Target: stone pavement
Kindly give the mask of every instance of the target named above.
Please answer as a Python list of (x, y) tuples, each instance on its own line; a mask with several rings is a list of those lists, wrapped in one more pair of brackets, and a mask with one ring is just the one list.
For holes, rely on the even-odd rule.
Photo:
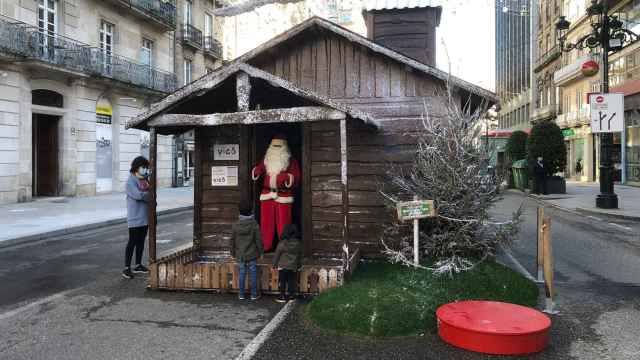
[[(126, 206), (124, 193), (113, 193), (111, 194), (94, 196), (90, 197), (44, 198), (30, 202), (4, 205), (0, 207), (0, 246), (26, 241), (37, 240), (47, 237), (86, 230), (126, 221)], [(182, 187), (184, 188), (159, 188), (157, 197), (159, 214), (163, 214), (193, 208), (193, 188)]]
[(636, 220), (640, 221), (640, 188), (631, 186), (615, 185), (614, 191), (618, 195), (619, 209), (600, 209), (595, 207), (595, 200), (600, 191), (598, 183), (588, 183), (567, 181), (566, 186), (566, 194), (553, 194), (541, 196), (532, 194), (530, 196), (554, 206), (564, 209), (596, 215), (602, 215), (632, 220)]

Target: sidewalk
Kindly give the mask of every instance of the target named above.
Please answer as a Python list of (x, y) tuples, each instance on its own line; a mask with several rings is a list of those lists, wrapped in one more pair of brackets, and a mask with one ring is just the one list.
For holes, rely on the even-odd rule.
[[(47, 198), (25, 203), (9, 204), (0, 206), (0, 246), (65, 234), (126, 222), (126, 206), (124, 192), (89, 197)], [(184, 188), (165, 188), (159, 189), (157, 194), (158, 210), (159, 214), (193, 208), (193, 188), (182, 187)]]
[(530, 194), (531, 197), (544, 201), (552, 205), (565, 209), (596, 215), (603, 215), (630, 220), (640, 221), (640, 188), (636, 187), (626, 186), (616, 184), (614, 190), (618, 197), (618, 202), (619, 209), (600, 209), (595, 207), (596, 196), (600, 193), (599, 183), (587, 183), (568, 181), (566, 183), (566, 194), (562, 194), (538, 195)]

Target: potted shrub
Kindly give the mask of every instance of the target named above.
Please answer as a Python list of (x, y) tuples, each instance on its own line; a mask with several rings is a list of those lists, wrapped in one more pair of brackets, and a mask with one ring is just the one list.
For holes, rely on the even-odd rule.
[(538, 157), (542, 157), (545, 165), (546, 185), (547, 193), (566, 193), (566, 183), (564, 178), (554, 175), (564, 170), (567, 162), (564, 140), (561, 130), (555, 122), (549, 121), (543, 121), (535, 124), (532, 129), (527, 141), (527, 157), (532, 178), (533, 176), (533, 169)]

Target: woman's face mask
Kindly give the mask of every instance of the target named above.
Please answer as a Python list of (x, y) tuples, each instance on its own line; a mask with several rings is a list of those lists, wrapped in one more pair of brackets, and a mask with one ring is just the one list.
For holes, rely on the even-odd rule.
[(148, 168), (143, 167), (139, 167), (138, 170), (138, 174), (142, 176), (148, 176)]

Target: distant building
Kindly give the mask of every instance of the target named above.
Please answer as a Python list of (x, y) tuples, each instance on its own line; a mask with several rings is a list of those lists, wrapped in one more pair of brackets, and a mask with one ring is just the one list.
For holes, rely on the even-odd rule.
[[(6, 0), (0, 6), (0, 203), (26, 201), (39, 196), (83, 196), (122, 190), (127, 177), (130, 163), (135, 156), (148, 153), (148, 133), (124, 128), (128, 120), (162, 97), (219, 65), (221, 56), (214, 19), (206, 14), (214, 8), (211, 0), (145, 1), (104, 0), (69, 1), (55, 0)], [(172, 137), (161, 137), (159, 141), (158, 178), (159, 186), (171, 186), (174, 165), (172, 161)]]
[(497, 0), (495, 4), (495, 58), (496, 80), (496, 93), (500, 100), (500, 109), (498, 113), (498, 125), (500, 130), (526, 130), (530, 127), (531, 87), (530, 89), (531, 75), (530, 27), (531, 21), (530, 0)]
[[(238, 15), (222, 17), (224, 38), (224, 60), (231, 60), (262, 44), (277, 35), (283, 33), (292, 27), (314, 16), (323, 17), (362, 35), (367, 35), (362, 12), (364, 0), (302, 0), (297, 2), (269, 4)], [(236, 3), (241, 1), (232, 1)]]

